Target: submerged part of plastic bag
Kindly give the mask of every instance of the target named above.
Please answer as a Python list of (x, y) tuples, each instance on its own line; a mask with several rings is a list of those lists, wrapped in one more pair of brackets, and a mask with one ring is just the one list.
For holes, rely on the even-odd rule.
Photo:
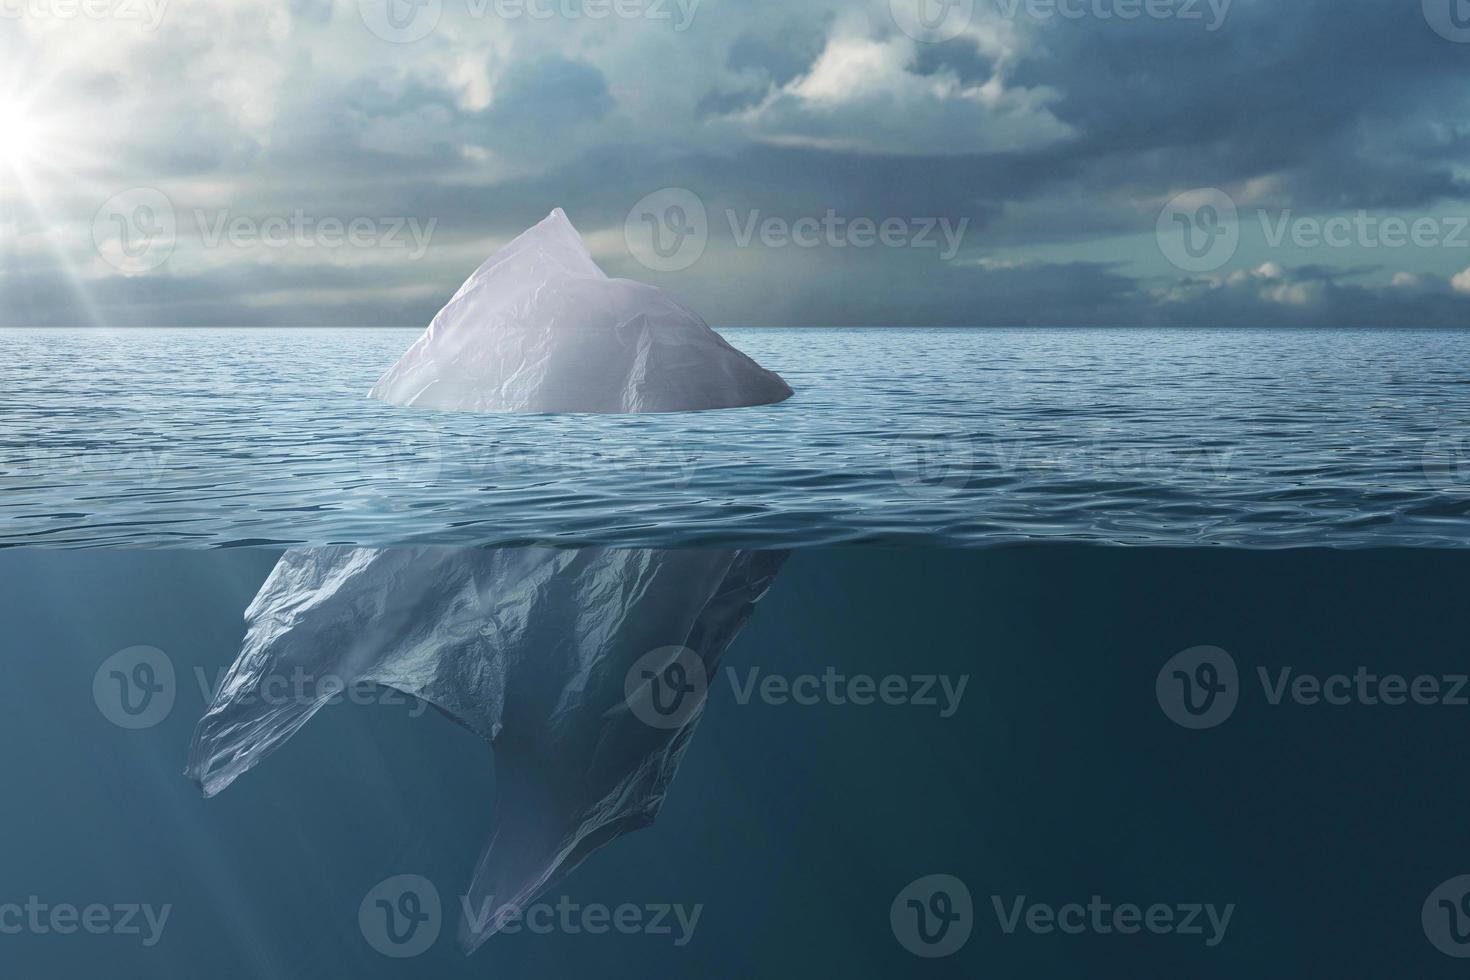
[(698, 315), (656, 287), (624, 279), (610, 279), (598, 267), (563, 211), (557, 210), (485, 261), (434, 319), (426, 331), (370, 391), (371, 396), (393, 404), (455, 411), (627, 413), (673, 412), (761, 405), (782, 401), (793, 394), (786, 382), (726, 342)]
[[(248, 610), (245, 645), (197, 727), (186, 772), (212, 797), (286, 741), (345, 685), (375, 682), (423, 699), (494, 745), (497, 808), (492, 831), (468, 889), (460, 941), (471, 951), (596, 849), (653, 821), (705, 702), (706, 679), (778, 572), (784, 552), (421, 548), (379, 549), (331, 547), (293, 550), (284, 554)], [(283, 678), (334, 678), (321, 691)], [(269, 692), (305, 689), (311, 695), (284, 699)]]

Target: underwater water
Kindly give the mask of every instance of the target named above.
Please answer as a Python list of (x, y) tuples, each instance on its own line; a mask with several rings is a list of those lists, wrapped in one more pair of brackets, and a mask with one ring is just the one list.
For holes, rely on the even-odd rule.
[(1461, 817), (1470, 794), (1453, 769), (1470, 702), (1467, 421), (1462, 332), (724, 331), (798, 390), (785, 405), (686, 417), (459, 416), (389, 409), (362, 396), (411, 331), (0, 332), (13, 380), (0, 408), (0, 602), (10, 680), (0, 691), (8, 800), (0, 816), (0, 973), (7, 977), (1058, 976), (1457, 976), (1470, 949), (1470, 858)]
[[(0, 935), (7, 976), (431, 977), (788, 975), (897, 976), (1455, 976), (1461, 966), (1430, 942), (1420, 916), (1434, 889), (1470, 871), (1462, 817), (1470, 792), (1454, 767), (1468, 709), (1454, 679), (1469, 670), (1465, 559), (1450, 551), (1133, 550), (1072, 547), (970, 551), (800, 550), (790, 555), (722, 662), (656, 823), (606, 845), (544, 895), (536, 929), (496, 934), (468, 958), (455, 938), (461, 905), (492, 823), (496, 792), (493, 752), (471, 731), (390, 691), (326, 707), (274, 755), (211, 800), (181, 774), (192, 732), (215, 681), (240, 651), (243, 611), (278, 559), (276, 551), (9, 550), (0, 556), (0, 609), (8, 628), (4, 712), (8, 803), (0, 812), (0, 902), (171, 906), (160, 934), (22, 932)], [(1233, 908), (1222, 936), (1200, 912), (1201, 931), (1067, 932), (1002, 927), (1021, 895), (1028, 904), (1168, 905), (1182, 929), (1189, 905)], [(1212, 728), (1193, 730), (1171, 720), (1156, 684), (1173, 655), (1206, 643), (1228, 651), (1239, 673), (1238, 701)], [(915, 956), (917, 925), (890, 916), (901, 891), (933, 874), (959, 879), (970, 895), (968, 940), (942, 960)], [(1378, 677), (1439, 678), (1437, 702), (1328, 704), (1268, 697), (1280, 677), (1352, 675), (1362, 666)], [(153, 674), (156, 702), (109, 684), (109, 658), (142, 644), (164, 653), (172, 673)], [(440, 906), (373, 898), (406, 874), (431, 884)], [(832, 671), (849, 681), (813, 702), (797, 679)], [(886, 702), (851, 681), (905, 677)], [(802, 699), (760, 693), (771, 675), (793, 682)], [(627, 906), (626, 933), (585, 913)]]

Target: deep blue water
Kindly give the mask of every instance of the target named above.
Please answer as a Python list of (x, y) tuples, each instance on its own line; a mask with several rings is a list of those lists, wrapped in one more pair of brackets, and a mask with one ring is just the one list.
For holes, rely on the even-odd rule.
[(732, 342), (791, 381), (797, 397), (766, 408), (666, 416), (481, 416), (406, 410), (368, 400), (364, 394), (416, 335), (411, 330), (0, 331), (6, 386), (0, 409), (0, 544), (76, 546), (398, 543), (781, 547), (872, 543), (956, 547), (1044, 541), (1176, 546), (1295, 547), (1462, 546), (1470, 535), (1470, 331), (832, 330), (725, 330)]
[[(195, 671), (213, 678), (239, 651), (242, 612), (277, 557), (273, 551), (9, 551), (0, 556), (0, 612), (6, 626), (8, 683), (0, 689), (7, 797), (0, 814), (0, 902), (173, 904), (158, 944), (130, 935), (0, 934), (6, 977), (448, 977), (848, 976), (1446, 977), (1463, 975), (1463, 962), (1438, 953), (1421, 928), (1421, 905), (1440, 883), (1470, 871), (1464, 816), (1470, 793), (1458, 770), (1467, 706), (1271, 704), (1254, 678), (1257, 669), (1446, 676), (1469, 670), (1465, 559), (1457, 552), (1139, 550), (1071, 548), (973, 551), (803, 550), (792, 555), (725, 660), (742, 684), (752, 668), (784, 675), (969, 675), (958, 712), (917, 705), (741, 702), (727, 677), (717, 681), (657, 823), (602, 848), (551, 892), (552, 903), (704, 906), (689, 943), (662, 934), (507, 933), (465, 958), (447, 918), (435, 942), (409, 960), (380, 956), (359, 931), (359, 904), (382, 881), (408, 873), (430, 880), (451, 911), (484, 843), (495, 790), (486, 744), (438, 714), (395, 703), (330, 705), (272, 758), (208, 801), (180, 773), (191, 730), (206, 704)], [(1234, 904), (1230, 928), (1213, 948), (1200, 935), (1005, 934), (990, 908), (1023, 895), (1039, 903)], [(1155, 699), (1155, 678), (1172, 654), (1202, 643), (1230, 651), (1245, 681), (1235, 713), (1213, 730), (1190, 731), (1171, 722)], [(93, 700), (93, 673), (115, 652), (140, 643), (166, 652), (178, 674), (173, 707), (157, 725), (130, 732), (109, 723)], [(965, 882), (975, 907), (971, 939), (945, 960), (912, 957), (890, 927), (890, 904), (910, 882), (939, 873)]]
[[(676, 977), (1458, 977), (1470, 948), (1470, 790), (1456, 772), (1470, 700), (1468, 331), (726, 330), (732, 341), (794, 384), (798, 397), (772, 408), (662, 417), (458, 416), (393, 409), (362, 397), (412, 331), (1, 331), (0, 612), (7, 680), (0, 690), (6, 800), (0, 814), (0, 977)], [(509, 787), (496, 782), (526, 745), (485, 739), (429, 705), (377, 686), (325, 707), (275, 752), (211, 800), (182, 774), (196, 725), (247, 641), (247, 622), (278, 628), (300, 652), (401, 649), (412, 666), (444, 639), (486, 640), (492, 679), (502, 652), (564, 665), (569, 650), (728, 642), (700, 717), (672, 737), (673, 776), (656, 823), (608, 843), (538, 899), (550, 928), (497, 934), (468, 957), (456, 941), (461, 905)], [(694, 580), (600, 577), (528, 591), (533, 543), (679, 549), (681, 569), (693, 546), (757, 549), (773, 576), (738, 633), (717, 613), (688, 628), (689, 608), (722, 606)], [(330, 572), (355, 552), (313, 547), (339, 542), (386, 548), (435, 542), (309, 628), (294, 620), (300, 591), (248, 612), (288, 546)], [(547, 791), (574, 797), (617, 768), (616, 715), (577, 701), (601, 680), (578, 673), (551, 714), (567, 731), (606, 728), (607, 737), (545, 777)], [(1194, 929), (1047, 928), (1048, 909), (1075, 926), (1094, 903)], [(523, 595), (552, 596), (533, 634), (515, 632)], [(471, 570), (443, 590), (428, 570)], [(641, 923), (622, 932), (587, 911)]]

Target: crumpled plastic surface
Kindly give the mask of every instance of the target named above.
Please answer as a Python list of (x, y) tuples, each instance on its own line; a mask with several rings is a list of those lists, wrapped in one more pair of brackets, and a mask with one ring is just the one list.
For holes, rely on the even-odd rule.
[(708, 677), (779, 571), (785, 552), (414, 548), (388, 549), (325, 547), (286, 552), (248, 609), (245, 645), (196, 729), (186, 774), (212, 797), (280, 746), (333, 696), (333, 689), (295, 700), (261, 696), (284, 676), (335, 677), (347, 684), (376, 682), (425, 700), (494, 745), (497, 800), (492, 832), (466, 894), (480, 922), (463, 921), (459, 937), (467, 950), (476, 949), (509, 919), (598, 848), (653, 821), (704, 706), (703, 691), (675, 729), (649, 725), (631, 709), (624, 685), (630, 669), (653, 650), (682, 645), (700, 660)]
[(456, 411), (505, 412), (656, 413), (751, 406), (780, 402), (793, 394), (786, 382), (726, 342), (697, 314), (656, 287), (623, 279), (611, 279), (597, 266), (567, 216), (559, 208), (488, 259), (436, 316), (426, 331), (370, 391), (371, 396), (393, 404)]

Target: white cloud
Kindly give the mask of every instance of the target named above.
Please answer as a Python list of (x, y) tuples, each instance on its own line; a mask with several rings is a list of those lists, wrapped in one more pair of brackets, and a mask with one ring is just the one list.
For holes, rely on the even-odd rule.
[(761, 102), (729, 117), (748, 134), (770, 143), (901, 154), (952, 154), (1033, 149), (1068, 137), (1072, 131), (1050, 111), (1060, 94), (1047, 87), (1025, 88), (1006, 84), (1005, 67), (1021, 57), (1015, 38), (990, 29), (966, 36), (979, 55), (991, 61), (991, 74), (982, 81), (963, 81), (953, 69), (920, 72), (918, 43), (903, 34), (874, 37), (864, 22), (845, 20), (834, 25), (820, 54), (806, 72), (782, 86), (771, 88)]

